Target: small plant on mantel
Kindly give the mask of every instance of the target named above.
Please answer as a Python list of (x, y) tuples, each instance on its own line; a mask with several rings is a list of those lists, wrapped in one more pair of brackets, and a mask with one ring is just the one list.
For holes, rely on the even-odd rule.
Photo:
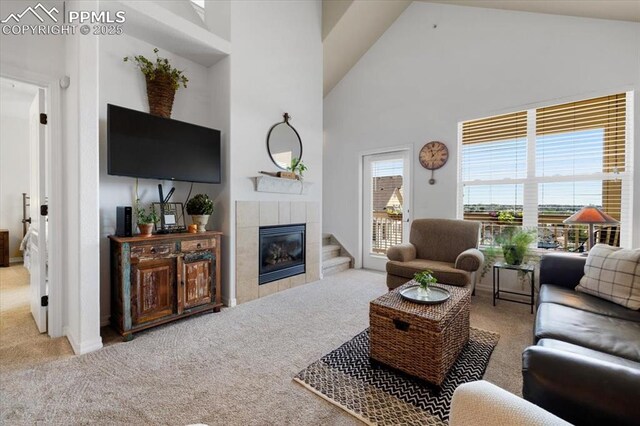
[(186, 88), (189, 80), (182, 71), (172, 66), (167, 58), (163, 58), (158, 55), (159, 49), (155, 47), (153, 51), (156, 55), (155, 61), (150, 60), (142, 55), (138, 55), (131, 57), (124, 57), (124, 62), (133, 61), (145, 77), (147, 88), (147, 93), (149, 104), (151, 114), (170, 119), (173, 102), (175, 97), (175, 93), (181, 85)]
[(308, 168), (302, 161), (297, 158), (293, 157), (295, 158), (292, 158), (290, 166), (287, 167), (287, 170), (297, 174), (301, 179), (303, 176), (304, 172), (308, 170)]

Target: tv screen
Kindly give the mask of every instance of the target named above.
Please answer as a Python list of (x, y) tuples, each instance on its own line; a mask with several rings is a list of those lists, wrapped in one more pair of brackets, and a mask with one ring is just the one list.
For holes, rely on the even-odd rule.
[(220, 131), (175, 120), (155, 116), (145, 113), (109, 104), (107, 115), (108, 174), (113, 175), (168, 180), (208, 183), (221, 183)]

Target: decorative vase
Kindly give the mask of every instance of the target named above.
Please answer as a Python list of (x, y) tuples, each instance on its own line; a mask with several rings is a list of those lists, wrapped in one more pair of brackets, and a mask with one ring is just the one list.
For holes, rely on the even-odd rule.
[(429, 287), (425, 287), (419, 286), (417, 291), (418, 295), (422, 297), (426, 297), (428, 296), (430, 292), (430, 288)]
[(150, 111), (150, 114), (170, 119), (176, 91), (175, 84), (170, 77), (165, 74), (157, 73), (152, 76), (148, 75), (145, 76), (147, 88), (147, 93)]
[(137, 224), (137, 225), (140, 232), (140, 236), (143, 237), (148, 237), (152, 236), (153, 224), (153, 223), (144, 224), (140, 223)]
[(191, 215), (193, 223), (197, 225), (197, 232), (200, 233), (206, 232), (206, 226), (208, 222), (210, 215)]

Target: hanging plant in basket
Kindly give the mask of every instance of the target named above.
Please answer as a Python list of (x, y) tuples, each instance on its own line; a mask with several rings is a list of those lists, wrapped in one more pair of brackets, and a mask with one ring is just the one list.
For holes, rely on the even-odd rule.
[(133, 61), (143, 74), (146, 80), (148, 101), (151, 114), (166, 118), (170, 118), (173, 104), (176, 92), (181, 85), (186, 88), (189, 80), (183, 73), (183, 71), (177, 69), (172, 66), (167, 58), (163, 58), (158, 55), (159, 49), (154, 48), (154, 52), (157, 56), (154, 62), (141, 55), (124, 57), (124, 62)]

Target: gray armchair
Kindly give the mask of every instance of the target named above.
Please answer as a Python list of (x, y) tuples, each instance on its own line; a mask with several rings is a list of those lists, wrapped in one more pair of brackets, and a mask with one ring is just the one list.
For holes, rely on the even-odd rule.
[(473, 221), (442, 219), (418, 219), (413, 221), (410, 233), (410, 243), (397, 245), (388, 249), (387, 256), (389, 260), (386, 265), (387, 277), (387, 285), (390, 290), (403, 284), (412, 279), (415, 273), (428, 269), (432, 271), (439, 282), (458, 286), (475, 285), (475, 272), (481, 268), (485, 258), (478, 248), (481, 223)]

